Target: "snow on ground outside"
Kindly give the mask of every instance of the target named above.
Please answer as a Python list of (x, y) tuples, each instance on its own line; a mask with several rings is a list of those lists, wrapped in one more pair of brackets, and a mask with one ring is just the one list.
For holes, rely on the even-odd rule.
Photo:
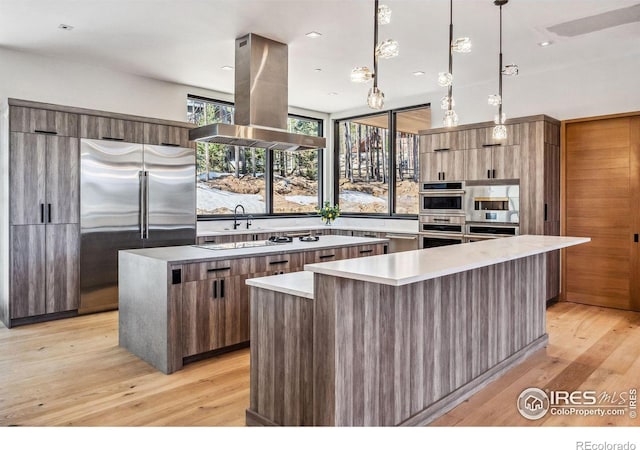
[(347, 191), (345, 190), (340, 193), (339, 197), (341, 201), (348, 202), (367, 204), (372, 203), (386, 203), (386, 200), (374, 196), (370, 194), (365, 193), (356, 191)]

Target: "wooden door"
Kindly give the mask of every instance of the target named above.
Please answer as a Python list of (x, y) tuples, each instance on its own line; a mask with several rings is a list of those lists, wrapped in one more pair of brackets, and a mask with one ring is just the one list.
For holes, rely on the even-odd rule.
[(10, 136), (10, 196), (9, 194), (11, 225), (40, 224), (45, 223), (46, 167), (46, 135), (12, 132)]
[(492, 177), (498, 179), (520, 179), (520, 146), (515, 145), (513, 146), (498, 146), (493, 148), (492, 163)]
[(11, 269), (10, 292), (11, 298), (10, 313), (11, 319), (15, 319), (44, 314), (46, 313), (45, 301), (45, 225), (23, 225), (11, 227), (11, 254), (10, 259)]
[[(566, 250), (566, 299), (574, 302), (625, 309), (640, 309), (640, 305), (631, 301), (631, 279), (636, 282), (640, 274), (634, 273), (633, 244), (634, 225), (640, 208), (637, 197), (637, 155), (633, 155), (631, 143), (631, 118), (615, 118), (566, 124), (566, 234), (570, 236), (587, 236), (592, 242)], [(636, 166), (632, 168), (632, 160)]]
[(631, 181), (630, 185), (631, 199), (631, 204), (636, 206), (632, 216), (633, 220), (631, 234), (630, 238), (631, 242), (631, 279), (630, 292), (631, 296), (630, 305), (630, 309), (640, 312), (640, 116), (635, 116), (630, 119), (630, 167)]
[(491, 178), (492, 162), (492, 152), (491, 148), (478, 148), (466, 150), (465, 165), (466, 180), (486, 180)]
[(429, 153), (421, 153), (420, 158), (420, 181), (422, 182), (439, 181), (439, 175), (440, 171), (439, 162), (439, 154), (431, 152)]
[(201, 353), (223, 347), (225, 338), (225, 306), (224, 299), (220, 297), (220, 281), (225, 278), (215, 278), (206, 280), (183, 283), (182, 312), (182, 349), (184, 357)]
[(46, 159), (46, 222), (53, 224), (79, 223), (79, 140), (75, 138), (51, 136), (46, 136)]
[(78, 309), (79, 305), (79, 266), (80, 244), (79, 240), (80, 232), (78, 224), (64, 224), (60, 225), (46, 225), (46, 290), (45, 309), (47, 314)]
[(249, 289), (245, 282), (248, 278), (254, 276), (249, 274), (238, 275), (221, 280), (221, 295), (224, 301), (225, 309), (225, 315), (224, 319), (225, 327), (225, 346), (227, 346), (249, 341), (250, 337), (249, 318)]
[(465, 151), (444, 151), (440, 153), (440, 169), (443, 174), (442, 179), (448, 181), (463, 181), (465, 175), (464, 171), (465, 159), (464, 161)]

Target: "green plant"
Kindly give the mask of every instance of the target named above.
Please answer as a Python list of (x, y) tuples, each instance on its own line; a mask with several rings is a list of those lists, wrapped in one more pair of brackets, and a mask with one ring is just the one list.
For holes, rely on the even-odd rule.
[(329, 201), (325, 201), (324, 205), (318, 212), (324, 222), (330, 222), (334, 220), (340, 216), (340, 210), (338, 205), (331, 206)]

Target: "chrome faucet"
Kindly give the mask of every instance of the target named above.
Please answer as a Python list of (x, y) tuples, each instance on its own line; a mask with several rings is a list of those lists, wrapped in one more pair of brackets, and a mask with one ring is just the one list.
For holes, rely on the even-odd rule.
[[(239, 204), (235, 206), (234, 213), (234, 218), (233, 229), (236, 230), (240, 225), (240, 224), (237, 220), (237, 214), (238, 208), (241, 208), (242, 210), (242, 215), (246, 215), (245, 208), (240, 204)], [(248, 229), (248, 225), (247, 223), (247, 227)]]

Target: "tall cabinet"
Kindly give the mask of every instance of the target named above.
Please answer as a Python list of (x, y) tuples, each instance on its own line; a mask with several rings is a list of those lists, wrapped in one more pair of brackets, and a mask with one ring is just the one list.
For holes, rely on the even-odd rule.
[[(497, 183), (501, 180), (517, 181), (520, 186), (520, 207), (519, 224), (520, 234), (560, 235), (560, 122), (544, 115), (512, 119), (507, 122), (508, 138), (504, 141), (493, 141), (492, 132), (494, 124), (490, 122), (465, 125), (450, 129), (433, 129), (423, 132), (420, 138), (420, 160), (421, 182), (449, 180)], [(547, 299), (558, 297), (560, 290), (560, 252), (547, 253)]]
[(0, 278), (0, 320), (8, 327), (28, 323), (77, 315), (80, 293), (80, 138), (141, 142), (146, 141), (163, 145), (188, 146), (188, 132), (191, 124), (13, 99), (9, 99), (2, 106), (0, 137)]

